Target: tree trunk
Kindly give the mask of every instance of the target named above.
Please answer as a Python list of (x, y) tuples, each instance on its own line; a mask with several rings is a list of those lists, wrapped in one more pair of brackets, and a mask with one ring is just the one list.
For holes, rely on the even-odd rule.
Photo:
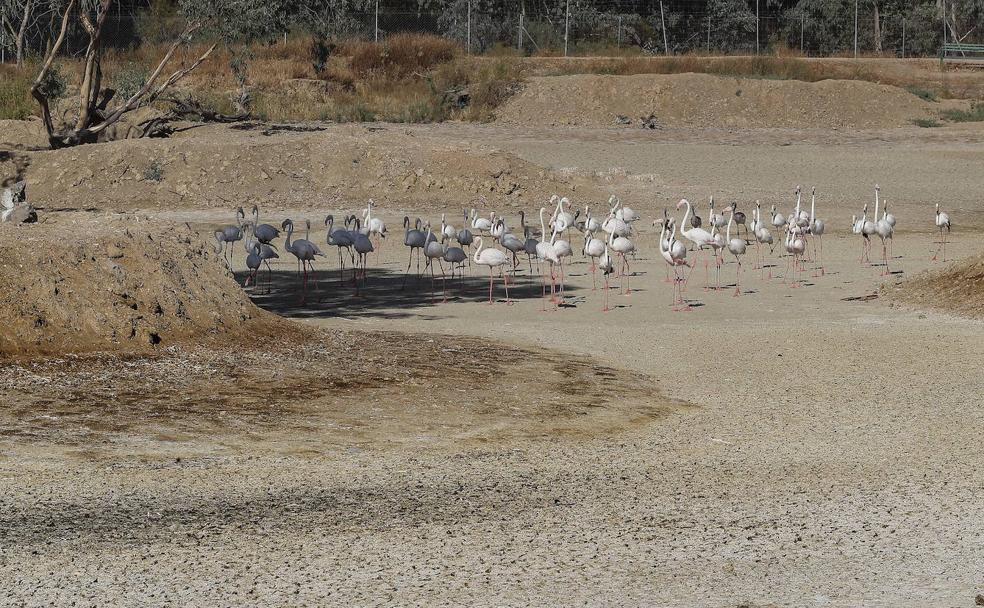
[(18, 68), (23, 67), (24, 63), (24, 45), (32, 11), (35, 0), (27, 0), (24, 5), (22, 19), (15, 39), (16, 55), (16, 64)]
[(874, 34), (875, 50), (879, 55), (882, 51), (882, 38), (880, 20), (879, 8), (877, 0), (873, 1), (874, 13)]

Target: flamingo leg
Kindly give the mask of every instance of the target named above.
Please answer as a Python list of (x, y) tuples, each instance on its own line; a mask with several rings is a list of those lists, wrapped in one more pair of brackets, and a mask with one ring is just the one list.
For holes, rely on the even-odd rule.
[(490, 265), (489, 270), (490, 281), (489, 294), (489, 305), (493, 305), (493, 288), (494, 276), (492, 267)]
[[(443, 297), (442, 302), (447, 302), (448, 300), (447, 296), (446, 277), (445, 272), (443, 268), (443, 263), (440, 259), (438, 260), (442, 275), (442, 287)], [(452, 267), (452, 273), (453, 271), (453, 265)]]
[(608, 274), (607, 271), (604, 275), (605, 286), (604, 290), (605, 294), (605, 301), (604, 305), (603, 312), (607, 312), (610, 310), (609, 303), (609, 283)]
[(740, 259), (736, 254), (737, 269), (736, 274), (736, 286), (734, 296), (737, 297), (741, 295), (740, 288), (740, 276), (742, 267)]
[(506, 305), (513, 305), (513, 301), (511, 299), (509, 295), (508, 282), (508, 274), (504, 274), (503, 279), (506, 297)]

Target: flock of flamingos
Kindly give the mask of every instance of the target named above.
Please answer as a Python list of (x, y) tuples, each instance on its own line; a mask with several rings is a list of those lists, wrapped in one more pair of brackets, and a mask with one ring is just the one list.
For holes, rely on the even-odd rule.
[[(435, 265), (440, 269), (444, 302), (447, 298), (446, 262), (453, 278), (463, 276), (467, 263), (489, 268), (489, 304), (493, 304), (496, 270), (503, 284), (506, 304), (513, 304), (508, 290), (525, 255), (531, 276), (535, 261), (540, 279), (543, 308), (549, 300), (555, 308), (565, 300), (565, 268), (575, 251), (567, 235), (575, 230), (581, 238), (580, 253), (591, 260), (593, 288), (597, 289), (597, 271), (604, 275), (604, 311), (609, 311), (609, 275), (618, 273), (621, 293), (630, 294), (630, 260), (635, 257), (638, 213), (612, 195), (603, 215), (593, 215), (589, 206), (576, 211), (568, 198), (555, 196), (539, 212), (539, 233), (533, 231), (520, 211), (518, 226), (512, 226), (493, 210), (486, 218), (475, 209), (462, 211), (463, 227), (455, 228), (442, 213), (440, 226), (403, 217), (403, 244), (410, 249), (402, 289), (416, 259), (418, 279), (429, 269), (433, 291), (436, 278)], [(720, 270), (728, 254), (735, 258), (734, 296), (741, 296), (742, 260), (749, 246), (754, 245), (754, 269), (771, 278), (773, 265), (766, 265), (766, 250), (786, 258), (782, 282), (798, 288), (807, 263), (812, 263), (813, 277), (824, 276), (822, 241), (826, 223), (816, 215), (816, 189), (812, 191), (808, 212), (802, 200), (802, 188), (796, 187), (794, 207), (784, 216), (774, 204), (765, 217), (757, 201), (749, 217), (733, 203), (718, 211), (711, 197), (706, 222), (688, 200), (682, 198), (675, 207), (683, 215), (678, 221), (666, 211), (651, 224), (659, 229), (658, 250), (666, 265), (666, 282), (673, 282), (672, 311), (691, 310), (683, 295), (695, 268), (704, 265), (704, 290), (720, 289)], [(328, 256), (310, 238), (311, 220), (305, 222), (305, 239), (294, 239), (295, 224), (288, 218), (277, 227), (259, 222), (259, 209), (254, 206), (249, 220), (241, 207), (236, 211), (236, 223), (215, 231), (216, 246), (231, 269), (235, 242), (244, 242), (248, 274), (243, 287), (256, 286), (262, 266), (267, 266), (268, 291), (273, 280), (269, 260), (280, 257), (274, 242), (284, 232), (283, 250), (296, 257), (302, 302), (306, 299), (316, 259)], [(368, 279), (368, 258), (389, 234), (383, 220), (375, 214), (371, 199), (361, 216), (349, 215), (337, 227), (333, 215), (326, 216), (327, 246), (336, 248), (341, 283), (345, 281), (346, 259), (350, 260), (353, 285), (357, 291)], [(867, 204), (852, 218), (851, 231), (861, 237), (860, 263), (870, 265), (873, 239), (881, 240), (882, 273), (887, 276), (896, 219), (880, 199), (880, 188), (875, 185), (874, 214), (869, 217)], [(935, 226), (941, 236), (933, 260), (941, 254), (946, 261), (946, 237), (951, 227), (949, 215), (936, 206)], [(715, 267), (716, 287), (710, 287), (710, 265)]]

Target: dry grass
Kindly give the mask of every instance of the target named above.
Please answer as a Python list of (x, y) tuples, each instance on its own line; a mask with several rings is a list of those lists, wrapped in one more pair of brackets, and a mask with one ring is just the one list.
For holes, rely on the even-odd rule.
[(396, 79), (405, 78), (426, 73), (438, 65), (452, 61), (460, 52), (457, 44), (447, 39), (431, 35), (406, 33), (390, 36), (382, 43), (355, 41), (343, 45), (342, 53), (350, 57), (350, 68), (361, 77), (383, 74)]
[(12, 66), (0, 65), (0, 119), (23, 120), (35, 114), (36, 105), (30, 94), (30, 87), (33, 81), (33, 70), (18, 70)]
[[(499, 47), (485, 57), (465, 56), (454, 42), (430, 35), (400, 34), (379, 43), (346, 40), (331, 48), (331, 55), (316, 74), (310, 37), (301, 36), (251, 49), (247, 75), (258, 116), (279, 122), (303, 120), (433, 122), (452, 118), (481, 121), (492, 120), (496, 108), (508, 98), (528, 75), (607, 74), (611, 75), (705, 73), (736, 77), (802, 80), (812, 82), (829, 79), (862, 80), (909, 87), (918, 86), (929, 95), (936, 95), (933, 83), (905, 81), (904, 71), (890, 75), (868, 63), (804, 59), (788, 48), (769, 56), (708, 57), (696, 54), (672, 57), (633, 56), (627, 49), (619, 57), (521, 58), (511, 48)], [(232, 112), (231, 98), (237, 88), (229, 68), (234, 51), (219, 47), (210, 59), (180, 84), (182, 90), (219, 111)], [(29, 76), (3, 66), (0, 84), (0, 117), (23, 118), (37, 111), (27, 92)], [(152, 69), (166, 49), (161, 45), (146, 45), (126, 52), (108, 51), (104, 61), (104, 73), (111, 75), (130, 65)], [(197, 45), (179, 50), (171, 67), (191, 64), (205, 49)], [(65, 73), (78, 81), (81, 65), (76, 61), (65, 62)], [(456, 91), (467, 90), (469, 105), (458, 108)], [(323, 81), (324, 86), (297, 86), (299, 81)]]

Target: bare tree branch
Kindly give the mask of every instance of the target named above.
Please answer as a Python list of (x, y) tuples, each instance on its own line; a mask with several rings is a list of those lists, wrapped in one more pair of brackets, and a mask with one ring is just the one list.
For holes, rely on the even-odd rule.
[(69, 0), (62, 17), (62, 22), (58, 37), (50, 49), (40, 70), (31, 87), (31, 93), (41, 108), (43, 121), (49, 140), (54, 136), (54, 129), (47, 97), (41, 91), (41, 86), (48, 74), (55, 58), (64, 42), (72, 10), (76, 4), (76, 0)]

